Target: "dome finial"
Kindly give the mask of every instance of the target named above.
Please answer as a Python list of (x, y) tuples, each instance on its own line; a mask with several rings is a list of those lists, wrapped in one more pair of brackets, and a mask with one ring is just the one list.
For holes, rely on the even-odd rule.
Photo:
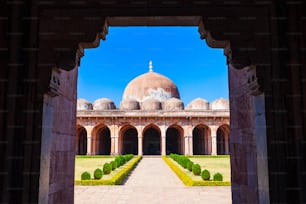
[(150, 60), (149, 65), (149, 72), (152, 72), (153, 70), (152, 60)]

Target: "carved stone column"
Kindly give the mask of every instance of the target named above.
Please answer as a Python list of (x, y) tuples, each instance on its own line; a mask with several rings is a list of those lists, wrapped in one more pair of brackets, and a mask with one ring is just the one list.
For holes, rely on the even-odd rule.
[(189, 155), (193, 155), (193, 139), (192, 135), (187, 137), (189, 138)]
[(111, 155), (116, 155), (120, 154), (118, 152), (119, 147), (118, 142), (118, 126), (116, 125), (112, 125), (111, 127), (110, 125), (111, 139)]
[(92, 134), (93, 126), (84, 126), (85, 130), (86, 128), (87, 134), (87, 153), (85, 154), (89, 155), (92, 155), (92, 137), (93, 139)]
[(166, 155), (166, 127), (165, 125), (161, 125), (160, 127), (161, 135), (161, 154), (162, 156)]
[(143, 143), (142, 134), (140, 133), (138, 133), (138, 155), (141, 156), (143, 155)]
[(214, 126), (209, 126), (209, 127), (211, 131), (211, 155), (217, 155), (217, 132), (218, 126), (212, 125)]

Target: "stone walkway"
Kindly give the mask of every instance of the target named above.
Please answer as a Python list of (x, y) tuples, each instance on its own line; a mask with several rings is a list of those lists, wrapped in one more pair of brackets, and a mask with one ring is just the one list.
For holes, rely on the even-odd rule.
[(208, 203), (219, 204), (231, 203), (231, 191), (230, 187), (189, 187), (185, 186), (166, 164), (162, 159), (157, 157), (156, 158), (144, 157), (134, 170), (124, 185), (120, 186), (75, 186), (75, 204), (82, 204), (110, 203), (119, 204), (137, 204), (135, 203), (144, 204), (186, 204)]

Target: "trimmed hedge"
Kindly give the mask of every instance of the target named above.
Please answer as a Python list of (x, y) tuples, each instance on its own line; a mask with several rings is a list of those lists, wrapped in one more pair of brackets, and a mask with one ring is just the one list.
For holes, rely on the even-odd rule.
[(110, 163), (113, 171), (114, 170), (117, 168), (117, 163), (115, 161), (111, 161)]
[(194, 175), (200, 175), (201, 173), (201, 168), (199, 164), (194, 164), (192, 167), (192, 171)]
[(122, 184), (123, 181), (130, 172), (137, 164), (141, 159), (143, 157), (139, 156), (132, 160), (124, 167), (110, 179), (106, 180), (100, 179), (102, 180), (75, 180), (75, 185), (93, 186), (98, 185), (118, 185)]
[(110, 173), (112, 169), (111, 165), (109, 163), (105, 163), (103, 166), (103, 172), (106, 176), (106, 174), (110, 174)]
[(210, 172), (206, 169), (204, 170), (203, 170), (201, 174), (201, 178), (204, 180), (207, 180), (207, 182), (210, 178)]
[(169, 159), (165, 156), (162, 156), (162, 158), (175, 173), (182, 181), (185, 185), (189, 186), (193, 186), (194, 185), (194, 181), (186, 174), (180, 169)]
[(103, 175), (103, 171), (101, 169), (97, 168), (94, 172), (94, 178), (97, 179), (101, 179)]
[(231, 186), (231, 182), (227, 181), (195, 181), (190, 178), (185, 172), (178, 167), (175, 163), (165, 156), (162, 157), (166, 163), (174, 172), (181, 180), (186, 186)]
[(190, 160), (187, 164), (187, 169), (190, 171), (192, 171), (192, 167), (194, 163), (191, 161)]
[(86, 171), (82, 173), (81, 176), (81, 180), (90, 180), (91, 178), (91, 176), (89, 172)]
[(213, 179), (215, 181), (223, 181), (223, 177), (221, 173), (218, 172), (214, 174)]

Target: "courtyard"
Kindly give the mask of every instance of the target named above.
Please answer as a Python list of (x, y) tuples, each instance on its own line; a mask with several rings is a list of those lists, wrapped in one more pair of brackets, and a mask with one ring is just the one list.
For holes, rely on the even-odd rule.
[(117, 204), (140, 203), (177, 203), (216, 203), (214, 204), (232, 203), (231, 194), (231, 186), (219, 186), (213, 187), (209, 186), (193, 187), (189, 187), (185, 186), (160, 157), (144, 157), (132, 172), (124, 184), (119, 186), (75, 186), (74, 198), (75, 204), (92, 203), (113, 203)]

